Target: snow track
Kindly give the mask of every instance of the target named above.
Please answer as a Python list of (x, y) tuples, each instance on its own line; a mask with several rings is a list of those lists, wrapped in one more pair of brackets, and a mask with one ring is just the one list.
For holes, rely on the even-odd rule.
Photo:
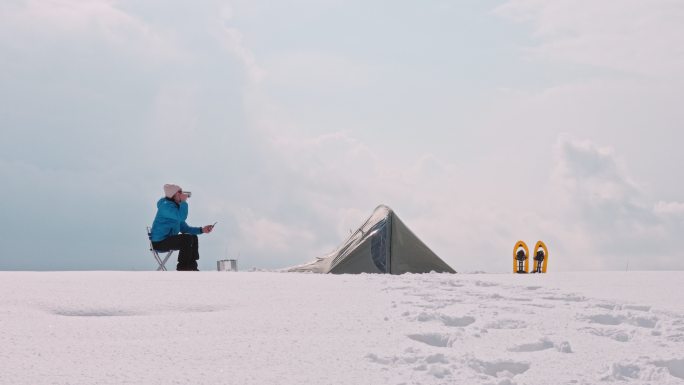
[(229, 384), (491, 384), (495, 385), (628, 383), (635, 384), (684, 384), (684, 307), (673, 293), (684, 292), (684, 273), (576, 273), (537, 275), (437, 274), (391, 276), (375, 275), (342, 276), (286, 273), (66, 272), (42, 273), (0, 273), (0, 359), (3, 363), (0, 384), (224, 383)]

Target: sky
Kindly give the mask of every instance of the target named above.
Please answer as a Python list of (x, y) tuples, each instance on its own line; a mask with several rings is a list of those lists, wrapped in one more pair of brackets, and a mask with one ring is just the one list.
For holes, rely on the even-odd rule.
[(200, 236), (200, 270), (213, 270), (218, 259), (237, 258), (240, 268), (274, 269), (300, 264), (331, 252), (381, 204), (387, 204), (426, 244), (457, 271), (508, 272), (514, 242), (543, 240), (549, 248), (549, 271), (606, 270), (684, 270), (684, 182), (678, 173), (684, 161), (684, 22), (684, 3), (673, 0), (543, 1), (539, 0), (387, 1), (366, 2), (353, 0), (225, 1), (7, 0), (0, 2), (0, 213), (0, 270), (147, 270), (155, 268), (144, 229), (152, 223), (164, 183), (175, 183), (192, 193), (188, 223), (197, 227), (219, 221), (213, 233)]

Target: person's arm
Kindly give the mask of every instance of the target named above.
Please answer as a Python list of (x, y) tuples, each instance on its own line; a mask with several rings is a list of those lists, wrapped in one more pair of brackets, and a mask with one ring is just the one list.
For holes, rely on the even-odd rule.
[(181, 233), (188, 234), (198, 235), (203, 233), (202, 228), (200, 227), (192, 227), (188, 225), (185, 221), (181, 221), (180, 227)]
[[(184, 222), (187, 218), (188, 214), (188, 205), (186, 202), (182, 202), (177, 206), (174, 202), (170, 201), (164, 201), (158, 208), (158, 215), (163, 218), (172, 219), (180, 222)], [(182, 229), (182, 223), (181, 226)]]

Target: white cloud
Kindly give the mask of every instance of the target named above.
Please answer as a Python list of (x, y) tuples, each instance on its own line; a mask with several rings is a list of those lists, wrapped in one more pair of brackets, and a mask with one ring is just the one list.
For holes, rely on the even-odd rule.
[(680, 202), (670, 202), (660, 201), (655, 204), (654, 211), (657, 214), (661, 216), (666, 217), (684, 218), (684, 203)]
[(9, 46), (14, 46), (21, 52), (40, 52), (44, 45), (67, 38), (73, 39), (73, 41), (93, 40), (110, 45), (111, 48), (125, 52), (129, 52), (154, 62), (160, 62), (171, 57), (178, 57), (176, 47), (169, 34), (159, 29), (153, 28), (141, 19), (125, 12), (117, 7), (117, 2), (109, 0), (82, 1), (78, 0), (51, 0), (41, 1), (29, 0), (24, 2), (0, 5), (0, 40)]
[(626, 204), (635, 203), (638, 189), (624, 174), (616, 160), (612, 149), (598, 146), (587, 140), (581, 141), (573, 139), (567, 136), (562, 136), (557, 143), (555, 174), (556, 182), (565, 186), (564, 191), (575, 199), (580, 198), (589, 206), (597, 206), (605, 203), (618, 201)]
[(291, 52), (271, 59), (268, 65), (269, 80), (273, 85), (295, 87), (299, 89), (318, 88), (327, 88), (334, 90), (353, 88), (359, 88), (372, 80), (372, 72), (369, 66), (357, 62), (339, 54), (318, 52)]
[(639, 0), (576, 1), (572, 0), (549, 1), (539, 0), (510, 0), (498, 8), (496, 12), (517, 21), (531, 23), (540, 42), (531, 52), (551, 58), (669, 79), (674, 75), (681, 79), (684, 69), (684, 50), (682, 50), (681, 37), (684, 32), (684, 4), (678, 1), (668, 0), (643, 1)]
[[(68, 183), (55, 191), (70, 195), (58, 215), (76, 223), (100, 223), (93, 213), (118, 219), (106, 225), (135, 234), (119, 242), (125, 263), (142, 267), (137, 252), (146, 252), (144, 237), (134, 246), (140, 229), (150, 222), (161, 183), (174, 181), (194, 190), (190, 224), (220, 222), (217, 232), (202, 242), (202, 261), (208, 262), (226, 251), (243, 255), (241, 266), (276, 267), (300, 263), (330, 251), (380, 203), (391, 205), (414, 232), (458, 270), (508, 271), (513, 242), (544, 240), (552, 250), (552, 269), (621, 268), (627, 258), (636, 258), (643, 268), (677, 267), (682, 207), (673, 194), (661, 195), (644, 187), (656, 183), (676, 185), (668, 171), (666, 179), (643, 180), (652, 163), (663, 171), (680, 163), (674, 150), (681, 134), (679, 51), (650, 46), (658, 23), (645, 20), (644, 38), (629, 31), (640, 5), (630, 1), (627, 12), (613, 15), (602, 4), (584, 3), (586, 16), (568, 2), (512, 1), (498, 11), (533, 24), (539, 44), (535, 56), (637, 73), (631, 78), (598, 76), (578, 83), (553, 78), (554, 85), (538, 93), (514, 88), (500, 103), (473, 104), (467, 125), (453, 117), (463, 112), (454, 106), (473, 97), (450, 88), (446, 95), (424, 84), (441, 84), (428, 59), (397, 69), (394, 54), (365, 52), (378, 47), (319, 50), (320, 43), (297, 33), (297, 50), (263, 42), (279, 30), (259, 18), (277, 7), (287, 21), (318, 3), (306, 0), (298, 7), (244, 3), (184, 5), (159, 3), (60, 1), (0, 3), (0, 44), (13, 54), (27, 49), (32, 55), (10, 55), (0, 65), (1, 95), (9, 122), (0, 163), (0, 175), (14, 187), (13, 214), (19, 223), (29, 223), (41, 215), (24, 207), (50, 208), (39, 193), (43, 185)], [(678, 29), (668, 16), (647, 10), (639, 15), (659, 19), (671, 31), (665, 45)], [(336, 9), (325, 5), (302, 18), (323, 18)], [(627, 39), (651, 58), (631, 57)], [(655, 73), (674, 84), (640, 78)], [(552, 148), (560, 130), (571, 132)], [(360, 36), (377, 34), (372, 28), (355, 31)], [(478, 98), (487, 99), (489, 89), (477, 88)], [(391, 69), (382, 83), (377, 68)], [(126, 200), (109, 193), (125, 189)], [(20, 246), (11, 253), (28, 258)], [(135, 208), (130, 215), (120, 215), (126, 206)], [(8, 224), (7, 235), (19, 231)], [(70, 245), (55, 246), (62, 254)], [(79, 203), (88, 201), (87, 209), (79, 210)], [(615, 150), (594, 143), (609, 143)]]
[[(565, 136), (560, 138), (556, 148), (556, 168), (553, 177), (558, 192), (564, 199), (563, 209), (557, 213), (559, 218), (556, 228), (573, 233), (575, 238), (584, 240), (580, 255), (594, 260), (596, 268), (619, 269), (629, 263), (634, 267), (646, 269), (661, 269), (675, 266), (684, 267), (679, 254), (683, 246), (679, 233), (683, 230), (680, 223), (663, 220), (662, 215), (671, 213), (681, 209), (680, 204), (667, 204), (660, 202), (654, 206), (645, 196), (638, 185), (631, 181), (611, 149), (598, 146), (588, 141), (581, 141)], [(572, 245), (566, 245), (566, 253), (572, 250)]]
[[(244, 37), (240, 30), (234, 27), (224, 25), (221, 32), (218, 36), (225, 49), (232, 53), (235, 57), (241, 61), (250, 79), (254, 84), (258, 84), (263, 80), (267, 73), (258, 65), (253, 52), (249, 49), (247, 47), (244, 42)], [(229, 13), (227, 14), (224, 10), (223, 15), (225, 17), (232, 17)], [(228, 22), (229, 18), (225, 20)]]
[[(290, 253), (294, 250), (308, 250), (315, 242), (315, 236), (310, 229), (298, 228), (288, 223), (281, 223), (272, 219), (264, 217), (259, 217), (255, 213), (250, 210), (242, 210), (243, 212), (238, 217), (240, 233), (236, 238), (242, 241), (242, 245), (245, 249), (260, 252), (265, 252), (269, 253), (274, 257), (279, 257), (287, 259), (292, 257), (286, 253)], [(234, 244), (231, 248), (239, 250), (241, 244)]]
[[(459, 166), (427, 152), (412, 159), (404, 155), (382, 156), (351, 132), (334, 132), (313, 136), (298, 128), (298, 116), (290, 116), (265, 92), (255, 92), (249, 99), (248, 113), (267, 140), (269, 151), (279, 166), (279, 178), (289, 183), (290, 199), (305, 202), (309, 209), (304, 226), (320, 222), (317, 235), (327, 232), (326, 242), (310, 243), (309, 253), (317, 253), (297, 263), (326, 253), (352, 229), (362, 222), (376, 204), (385, 203), (393, 207), (415, 232), (457, 269), (472, 270), (507, 271), (509, 249), (517, 239), (523, 239), (533, 243), (538, 239), (545, 240), (555, 254), (555, 265), (559, 270), (604, 269), (620, 269), (631, 258), (640, 258), (654, 252), (658, 256), (649, 261), (640, 260), (632, 265), (659, 269), (675, 263), (676, 242), (672, 237), (673, 229), (659, 221), (636, 183), (631, 180), (611, 149), (563, 136), (558, 140), (554, 159), (534, 159), (553, 164), (551, 175), (536, 175), (533, 190), (512, 185), (497, 193), (479, 191), (489, 186), (476, 182), (477, 171)], [(586, 85), (568, 85), (522, 101), (531, 104), (529, 114), (555, 96), (594, 88)], [(281, 244), (281, 252), (297, 255), (301, 248), (294, 243)], [(522, 205), (516, 205), (516, 197), (526, 192), (529, 197)], [(499, 170), (511, 170), (510, 166), (502, 164)], [(271, 69), (268, 74), (280, 72)], [(521, 181), (530, 181), (526, 175)]]

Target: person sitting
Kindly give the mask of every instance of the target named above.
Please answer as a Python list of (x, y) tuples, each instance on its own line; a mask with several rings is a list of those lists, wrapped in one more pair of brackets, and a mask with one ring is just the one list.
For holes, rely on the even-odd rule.
[(155, 250), (179, 250), (177, 271), (198, 271), (197, 259), (199, 259), (197, 234), (210, 233), (213, 229), (213, 224), (202, 227), (191, 227), (186, 222), (188, 214), (188, 205), (187, 200), (191, 194), (184, 192), (181, 187), (173, 184), (165, 184), (163, 188), (166, 196), (157, 202), (157, 212), (152, 225), (151, 234), (152, 244)]

